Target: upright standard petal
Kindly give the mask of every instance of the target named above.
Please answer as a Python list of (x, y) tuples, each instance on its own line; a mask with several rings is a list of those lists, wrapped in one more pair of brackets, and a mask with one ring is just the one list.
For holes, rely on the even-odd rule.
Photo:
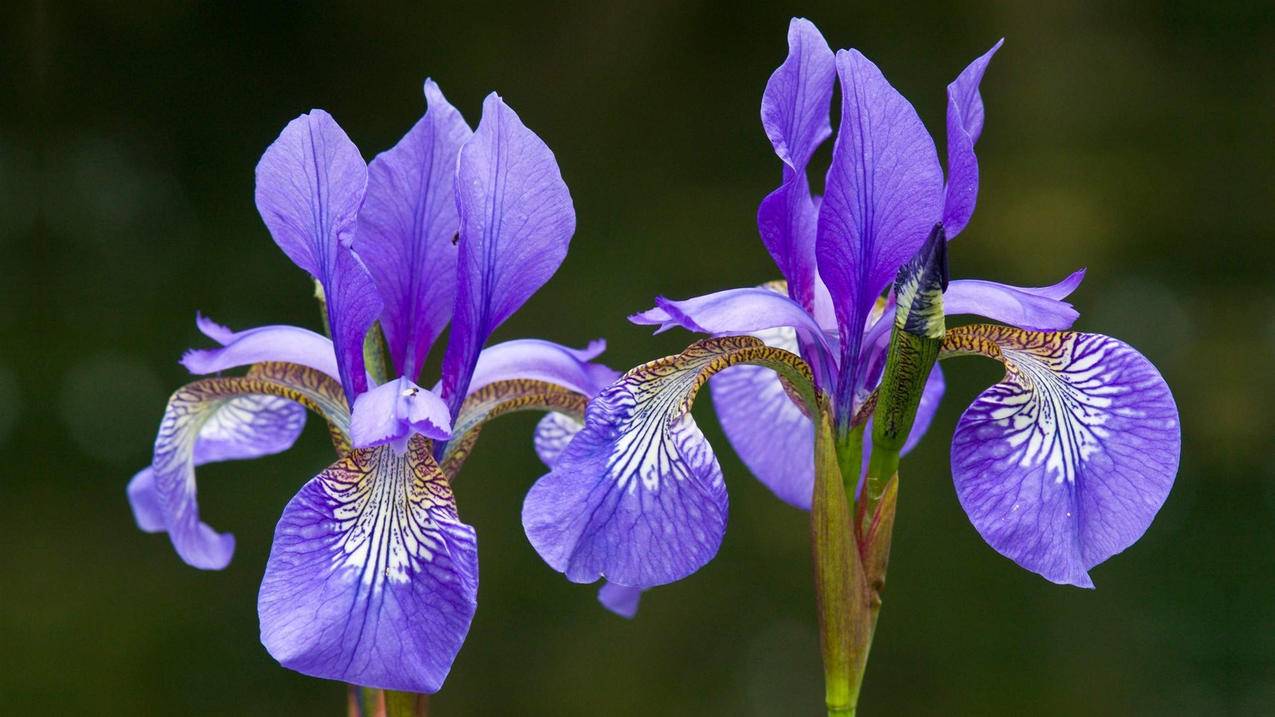
[(430, 693), (439, 690), (464, 640), (475, 612), (478, 575), (475, 530), (460, 520), (448, 482), (433, 459), (430, 442), (416, 436), (401, 457), (387, 447), (357, 449), (309, 481), (287, 505), (277, 527), (258, 601), (262, 643), (282, 665), (308, 675), (382, 689)]
[(575, 227), (575, 215), (570, 195), (552, 152), (494, 92), (484, 102), (483, 117), (475, 134), (460, 151), (455, 187), (460, 221), (457, 298), (448, 348), (444, 358), (442, 392), (454, 416), (464, 399), (479, 354), (489, 335), (551, 277), (563, 260)]
[[(198, 380), (178, 390), (170, 398), (156, 441), (149, 478), (140, 473), (130, 486), (135, 512), (143, 529), (156, 528), (155, 512), (159, 513), (176, 551), (187, 564), (204, 569), (221, 569), (229, 562), (234, 546), (233, 535), (220, 534), (201, 521), (196, 497), (195, 466), (208, 462), (260, 456), (280, 451), (292, 443), (301, 429), (302, 418), (279, 399), (296, 402), (321, 414), (339, 435), (348, 428), (342, 392), (336, 382), (308, 368), (275, 364), (256, 368), (249, 376)], [(154, 492), (144, 486), (149, 479)]]
[(815, 269), (815, 228), (817, 212), (809, 191), (806, 169), (810, 156), (831, 133), (829, 118), (835, 71), (834, 55), (817, 28), (808, 20), (796, 18), (791, 21), (788, 34), (789, 53), (783, 64), (771, 75), (763, 96), (761, 115), (763, 127), (784, 167), (782, 185), (764, 199), (758, 211), (758, 226), (763, 242), (788, 282), (792, 297), (808, 310), (813, 300)]
[(858, 355), (867, 316), (881, 292), (893, 278), (898, 268), (915, 253), (941, 215), (943, 179), (934, 145), (912, 106), (886, 80), (878, 68), (856, 50), (838, 52), (837, 67), (842, 89), (842, 116), (819, 216), (817, 245), (818, 269), (833, 299), (842, 339), (836, 410), (839, 422), (848, 422), (859, 372)]
[(367, 391), (356, 398), (350, 421), (350, 436), (355, 448), (368, 448), (381, 445), (390, 445), (400, 454), (404, 452), (412, 435), (418, 433), (428, 438), (445, 440), (450, 438), (451, 420), (446, 404), (433, 392), (418, 386), (406, 377), (401, 377)]
[(498, 381), (528, 379), (553, 383), (583, 394), (591, 396), (616, 379), (620, 374), (609, 367), (591, 361), (606, 349), (606, 341), (601, 339), (593, 341), (584, 349), (574, 349), (548, 341), (536, 339), (519, 339), (500, 343), (481, 350), (467, 393), (471, 394), (485, 386)]
[(367, 184), (367, 167), (354, 144), (329, 114), (319, 109), (293, 120), (264, 154), (256, 168), (256, 205), (275, 241), (293, 262), (316, 278), (323, 287), (342, 385), (350, 401), (367, 388), (362, 350), (365, 333), (380, 313), (381, 303), (370, 277), (350, 248)]
[(182, 365), (193, 374), (203, 375), (264, 362), (290, 363), (309, 367), (340, 380), (335, 351), (331, 340), (307, 329), (284, 325), (265, 326), (233, 332), (200, 316), (200, 330), (223, 346), (215, 349), (193, 349), (186, 352), (181, 359)]
[(456, 290), (456, 237), (459, 227), (454, 188), (457, 155), (472, 133), (459, 112), (445, 98), (436, 83), (427, 78), (424, 89), (428, 111), (394, 147), (380, 154), (370, 163), (367, 196), (359, 217), (354, 247), (367, 266), (383, 301), (382, 326), (397, 373), (415, 381), (431, 346), (451, 318)]
[(975, 208), (979, 182), (979, 169), (974, 147), (981, 134), (984, 120), (984, 106), (979, 90), (979, 85), (990, 60), (1003, 43), (1003, 38), (984, 54), (973, 61), (947, 88), (947, 113), (946, 122), (948, 177), (946, 186), (942, 220), (949, 240), (965, 228)]
[[(813, 456), (814, 442), (813, 423), (788, 394), (774, 371), (760, 366), (742, 365), (730, 368), (710, 378), (710, 392), (719, 421), (731, 445), (752, 474), (785, 502), (804, 510), (810, 510), (813, 491), (814, 471)], [(785, 327), (751, 334), (771, 346), (796, 353), (797, 347), (796, 333), (790, 328)]]
[(1167, 385), (1151, 363), (1128, 345), (1107, 336), (1069, 332), (1035, 333), (989, 324), (952, 329), (945, 340), (945, 353), (979, 353), (998, 357), (1006, 366), (1006, 378), (981, 394), (960, 418), (951, 449), (954, 482), (960, 502), (981, 535), (997, 551), (1053, 582), (1093, 587), (1088, 570), (1134, 543), (1145, 531), (1168, 495), (1179, 464), (1180, 430), (1177, 410)]
[(813, 402), (814, 396), (808, 368), (797, 356), (768, 347), (752, 337), (724, 337), (702, 341), (683, 352), (633, 369), (603, 391), (588, 406), (584, 426), (557, 459), (551, 472), (535, 484), (524, 501), (522, 517), (528, 537), (545, 562), (575, 582), (592, 582), (601, 577), (632, 587), (650, 587), (683, 578), (709, 561), (717, 551), (726, 527), (727, 497), (720, 469), (712, 450), (689, 412), (696, 393), (712, 374), (740, 363), (755, 362), (786, 370)]

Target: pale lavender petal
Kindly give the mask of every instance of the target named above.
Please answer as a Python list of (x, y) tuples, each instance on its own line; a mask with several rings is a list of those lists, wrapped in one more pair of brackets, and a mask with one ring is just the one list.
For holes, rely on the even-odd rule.
[(480, 354), (469, 385), (468, 394), (497, 381), (516, 379), (528, 379), (550, 382), (590, 396), (617, 378), (619, 373), (601, 364), (590, 362), (605, 350), (606, 342), (601, 339), (594, 340), (584, 349), (573, 349), (549, 341), (533, 339), (522, 339), (499, 343), (484, 349)]
[(784, 163), (783, 184), (763, 200), (758, 211), (758, 225), (763, 242), (788, 282), (790, 295), (808, 309), (813, 297), (815, 266), (814, 245), (817, 213), (808, 188), (806, 166), (812, 153), (831, 133), (829, 114), (835, 74), (834, 54), (812, 22), (795, 17), (791, 22), (788, 34), (789, 53), (785, 61), (770, 77), (763, 97), (761, 115), (763, 127), (777, 154)]
[(960, 419), (950, 448), (954, 481), (961, 504), (984, 539), (999, 552), (1053, 582), (1093, 587), (1088, 570), (1131, 545), (1144, 533), (1167, 496), (1177, 471), (1180, 443), (1179, 416), (1170, 391), (1154, 366), (1127, 344), (1103, 335), (1064, 332), (1032, 333), (1005, 327), (980, 327), (980, 336), (996, 342), (1009, 369), (1003, 381), (981, 393)]
[(219, 344), (224, 346), (234, 340), (236, 332), (229, 328), (205, 316), (197, 311), (196, 320), (197, 329), (206, 336)]
[[(813, 490), (813, 424), (789, 397), (773, 370), (753, 365), (739, 365), (727, 369), (712, 377), (709, 382), (716, 413), (728, 440), (748, 469), (780, 499), (803, 510), (810, 510)], [(752, 334), (771, 346), (796, 352), (796, 335), (792, 329), (785, 327)]]
[(995, 282), (979, 280), (952, 280), (944, 294), (943, 306), (945, 315), (973, 314), (1029, 330), (1060, 330), (1069, 328), (1079, 315), (1070, 303), (1061, 300), (1077, 286), (1084, 273), (1082, 269), (1055, 286), (1040, 288), (1021, 288)]
[(427, 78), (424, 88), (428, 111), (396, 145), (370, 162), (367, 197), (359, 216), (354, 248), (367, 266), (385, 304), (381, 323), (395, 368), (400, 375), (416, 380), (431, 346), (451, 318), (455, 298), (457, 246), (454, 240), (460, 226), (453, 189), (458, 151), (473, 133), (460, 114), (445, 98), (435, 82)]
[(973, 61), (947, 88), (947, 116), (946, 121), (948, 177), (945, 193), (943, 223), (948, 239), (952, 239), (965, 228), (975, 208), (979, 183), (979, 170), (974, 148), (981, 134), (984, 120), (984, 106), (979, 90), (979, 84), (992, 57), (1003, 43), (1003, 38), (983, 55)]
[(769, 288), (756, 287), (727, 290), (676, 302), (658, 296), (656, 307), (629, 317), (630, 322), (641, 325), (659, 325), (658, 333), (678, 326), (694, 332), (712, 334), (743, 334), (781, 327), (792, 327), (830, 358), (835, 355), (835, 350), (828, 338), (810, 314), (793, 300)]
[(448, 348), (444, 358), (442, 392), (454, 415), (467, 394), (468, 385), (482, 347), (489, 335), (551, 277), (565, 257), (576, 223), (570, 195), (552, 152), (494, 92), (484, 102), (483, 117), (475, 134), (461, 149), (456, 180), (457, 201), (460, 221), (457, 298)]
[(548, 564), (574, 582), (591, 583), (603, 577), (636, 587), (648, 587), (675, 581), (697, 570), (716, 554), (725, 530), (728, 500), (720, 469), (710, 446), (689, 413), (685, 411), (698, 385), (693, 377), (708, 365), (680, 358), (635, 369), (601, 392), (587, 407), (585, 426), (558, 457), (551, 472), (536, 483), (526, 496), (522, 513), (524, 529), (536, 550)]
[(433, 392), (418, 386), (405, 376), (368, 390), (356, 398), (351, 418), (350, 434), (353, 445), (359, 449), (391, 444), (399, 454), (406, 449), (408, 440), (413, 434), (418, 433), (432, 439), (447, 440), (451, 434), (450, 414), (445, 403)]
[(1074, 272), (1061, 281), (1053, 285), (1042, 287), (1015, 287), (1020, 291), (1056, 300), (1061, 300), (1066, 298), (1077, 289), (1085, 277), (1086, 269), (1082, 268)]
[[(193, 374), (203, 375), (263, 362), (285, 362), (311, 367), (340, 381), (336, 358), (332, 341), (321, 335), (303, 328), (284, 325), (265, 326), (237, 332), (233, 332), (200, 316), (200, 329), (207, 335), (222, 344), (223, 348), (190, 350), (181, 359), (182, 365)], [(209, 333), (209, 327), (217, 327)]]
[[(225, 380), (196, 382), (178, 390), (171, 398), (157, 437), (151, 468), (152, 496), (140, 495), (133, 500), (135, 515), (144, 530), (155, 522), (142, 514), (157, 506), (175, 549), (185, 562), (201, 569), (221, 569), (230, 561), (235, 539), (229, 534), (219, 534), (200, 520), (196, 496), (195, 467), (203, 463), (255, 457), (279, 452), (291, 446), (304, 426), (305, 414), (301, 406), (283, 398), (265, 395), (236, 395)], [(130, 485), (130, 494), (147, 491), (145, 480), (138, 475)]]
[(464, 640), (475, 612), (478, 577), (477, 550), (474, 529), (460, 521), (448, 482), (431, 456), (429, 443), (418, 436), (401, 456), (386, 447), (354, 451), (308, 482), (288, 504), (279, 521), (258, 600), (262, 643), (282, 665), (307, 675), (375, 688), (427, 693), (439, 690)]
[(583, 428), (584, 424), (572, 417), (556, 411), (552, 411), (545, 414), (538, 423), (533, 435), (533, 444), (538, 457), (547, 468), (552, 468), (566, 447), (578, 432)]
[(858, 359), (863, 332), (870, 309), (901, 264), (914, 254), (942, 214), (943, 178), (934, 144), (912, 106), (888, 83), (876, 66), (855, 50), (838, 52), (837, 66), (842, 88), (841, 122), (819, 214), (817, 246), (818, 269), (832, 296), (843, 341), (836, 404), (839, 421), (848, 420), (860, 369)]
[(148, 467), (136, 473), (127, 486), (127, 495), (137, 525), (142, 531), (150, 533), (162, 532), (166, 529), (164, 513), (155, 487), (153, 470)]
[(636, 615), (643, 589), (619, 585), (608, 581), (604, 581), (598, 592), (597, 597), (600, 603), (606, 608), (615, 614), (624, 618), (631, 619)]
[(330, 115), (320, 109), (292, 120), (264, 154), (256, 168), (256, 205), (275, 242), (296, 264), (317, 279), (323, 288), (343, 386), (349, 400), (367, 388), (362, 351), (365, 332), (380, 313), (381, 302), (365, 269), (350, 251), (359, 210), (363, 202), (367, 183), (367, 167), (353, 143)]

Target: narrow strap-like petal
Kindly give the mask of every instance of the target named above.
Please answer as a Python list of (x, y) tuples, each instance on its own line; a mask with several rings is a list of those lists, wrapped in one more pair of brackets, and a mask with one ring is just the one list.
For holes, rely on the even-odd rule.
[(317, 279), (323, 289), (343, 387), (350, 402), (367, 387), (362, 350), (365, 333), (381, 312), (381, 302), (369, 275), (350, 249), (367, 183), (367, 167), (354, 144), (328, 113), (318, 109), (292, 120), (264, 154), (256, 168), (256, 206), (275, 241), (293, 262)]
[(575, 225), (575, 214), (570, 195), (553, 154), (543, 141), (524, 125), (516, 113), (493, 93), (485, 99), (482, 119), (475, 134), (461, 149), (456, 179), (456, 191), (460, 222), (457, 297), (448, 348), (444, 358), (442, 392), (454, 416), (467, 394), (467, 387), (482, 347), (490, 333), (526, 302), (553, 274), (564, 259)]
[(761, 287), (731, 289), (680, 301), (658, 298), (656, 307), (629, 317), (630, 322), (641, 325), (658, 325), (657, 333), (679, 326), (693, 332), (713, 334), (746, 334), (782, 327), (793, 327), (817, 354), (809, 357), (815, 364), (817, 378), (823, 374), (834, 375), (836, 367), (836, 350), (830, 339), (807, 311), (795, 301), (768, 285)]
[(965, 228), (975, 208), (979, 183), (979, 170), (974, 148), (981, 134), (984, 120), (984, 106), (979, 90), (979, 85), (990, 60), (1003, 43), (1003, 38), (989, 50), (966, 67), (947, 89), (947, 111), (946, 120), (948, 173), (942, 219), (948, 239), (953, 238)]
[(1177, 470), (1180, 445), (1179, 415), (1168, 387), (1154, 366), (1128, 344), (1103, 335), (1065, 332), (1039, 333), (992, 325), (974, 325), (948, 331), (943, 350), (949, 354), (977, 353), (998, 357), (1007, 367), (1004, 380), (981, 393), (960, 418), (951, 447), (953, 477), (960, 502), (982, 537), (1000, 553), (1053, 582), (1093, 587), (1088, 570), (1131, 545), (1145, 532), (1169, 493)]
[(286, 506), (276, 530), (258, 601), (262, 642), (273, 657), (286, 667), (308, 675), (376, 688), (429, 693), (439, 690), (463, 642), (475, 611), (478, 580), (477, 548), (474, 529), (460, 520), (448, 481), (434, 461), (429, 442), (417, 436), (402, 456), (387, 448), (357, 449), (309, 481)]
[(869, 311), (898, 268), (916, 252), (941, 215), (943, 178), (934, 144), (912, 106), (888, 83), (878, 68), (856, 50), (838, 52), (837, 67), (842, 89), (841, 119), (818, 221), (817, 255), (819, 272), (829, 289), (836, 311), (842, 342), (836, 406), (839, 421), (848, 420), (858, 381), (860, 343)]
[(358, 396), (353, 407), (350, 425), (350, 437), (355, 448), (368, 448), (381, 445), (391, 445), (399, 454), (404, 451), (411, 435), (418, 433), (428, 438), (445, 440), (450, 437), (450, 415), (445, 403), (433, 392), (418, 386), (406, 377), (400, 377), (372, 389)]
[(198, 380), (176, 391), (170, 399), (156, 441), (151, 468), (155, 505), (162, 514), (164, 526), (177, 552), (186, 563), (202, 569), (221, 569), (230, 561), (234, 545), (233, 535), (218, 533), (200, 520), (195, 479), (196, 464), (263, 455), (281, 450), (293, 441), (302, 427), (295, 411), (282, 408), (279, 398), (297, 402), (323, 415), (338, 433), (348, 429), (342, 392), (336, 382), (308, 368), (276, 364), (248, 376)]
[(460, 113), (446, 100), (437, 84), (427, 78), (424, 89), (428, 111), (394, 147), (378, 155), (370, 164), (367, 197), (360, 214), (354, 247), (367, 266), (384, 302), (381, 323), (397, 373), (415, 381), (430, 348), (451, 318), (455, 300), (458, 217), (453, 186), (459, 150), (472, 134)]
[(810, 308), (813, 299), (815, 268), (815, 231), (817, 212), (809, 190), (806, 169), (810, 156), (831, 133), (829, 118), (835, 74), (834, 54), (814, 24), (801, 18), (791, 20), (788, 35), (789, 54), (782, 65), (770, 76), (763, 97), (761, 111), (762, 125), (784, 167), (782, 185), (763, 200), (758, 211), (758, 226), (763, 242), (786, 279), (793, 298), (805, 308)]
[(201, 316), (198, 320), (201, 331), (221, 344), (222, 348), (189, 350), (180, 361), (192, 374), (204, 375), (263, 362), (278, 362), (309, 366), (340, 381), (335, 351), (331, 340), (307, 329), (284, 325), (265, 326), (234, 332)]
[(554, 383), (590, 397), (619, 376), (618, 372), (592, 360), (605, 351), (606, 343), (603, 339), (592, 341), (585, 349), (573, 349), (553, 342), (536, 339), (520, 339), (501, 343), (482, 349), (467, 391), (471, 394), (485, 386), (498, 381), (524, 379)]
[(585, 414), (585, 425), (558, 458), (551, 472), (535, 484), (525, 499), (522, 515), (528, 538), (548, 564), (574, 582), (592, 582), (604, 576), (627, 586), (646, 587), (672, 582), (697, 570), (715, 555), (725, 530), (727, 497), (717, 459), (689, 412), (696, 394), (711, 375), (738, 363), (759, 362), (788, 372), (812, 405), (815, 399), (808, 368), (799, 358), (749, 337), (724, 337), (702, 341), (683, 352), (633, 369), (595, 397)]
[(973, 314), (1028, 330), (1047, 331), (1069, 329), (1079, 315), (1070, 303), (1061, 300), (1073, 291), (1085, 273), (1080, 270), (1055, 286), (1039, 288), (1023, 288), (984, 280), (952, 280), (944, 294), (943, 307), (946, 315)]

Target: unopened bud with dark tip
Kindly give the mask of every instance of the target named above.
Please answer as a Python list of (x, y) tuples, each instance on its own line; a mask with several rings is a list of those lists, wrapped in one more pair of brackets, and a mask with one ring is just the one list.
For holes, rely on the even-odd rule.
[(899, 269), (895, 282), (896, 310), (896, 328), (911, 334), (926, 338), (942, 338), (945, 330), (942, 297), (949, 283), (945, 230), (941, 223), (935, 225), (919, 251)]
[(896, 471), (900, 452), (912, 427), (925, 385), (938, 356), (945, 331), (943, 296), (948, 284), (948, 271), (945, 234), (942, 224), (936, 224), (919, 251), (899, 269), (895, 283), (896, 316), (873, 419), (873, 451), (869, 464), (866, 503), (869, 515), (883, 494), (886, 483)]

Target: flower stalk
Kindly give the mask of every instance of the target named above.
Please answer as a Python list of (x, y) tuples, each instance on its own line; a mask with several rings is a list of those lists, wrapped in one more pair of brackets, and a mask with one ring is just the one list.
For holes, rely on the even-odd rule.
[(870, 641), (870, 624), (867, 583), (852, 525), (852, 510), (839, 465), (838, 453), (833, 441), (831, 415), (824, 409), (818, 416), (815, 450), (815, 481), (811, 515), (811, 526), (816, 595), (825, 678), (825, 700), (829, 717), (854, 714)]
[(938, 356), (945, 330), (941, 296), (947, 285), (946, 239), (941, 225), (937, 225), (916, 255), (900, 269), (895, 284), (897, 309), (884, 371), (873, 409), (872, 449), (862, 493), (855, 499), (863, 452), (865, 426), (856, 420), (839, 440), (833, 438), (832, 421), (827, 409), (820, 412), (815, 445), (815, 483), (812, 510), (812, 539), (817, 599), (825, 675), (825, 700), (829, 716), (854, 715), (882, 600), (897, 502), (899, 456), (913, 424), (925, 385)]

